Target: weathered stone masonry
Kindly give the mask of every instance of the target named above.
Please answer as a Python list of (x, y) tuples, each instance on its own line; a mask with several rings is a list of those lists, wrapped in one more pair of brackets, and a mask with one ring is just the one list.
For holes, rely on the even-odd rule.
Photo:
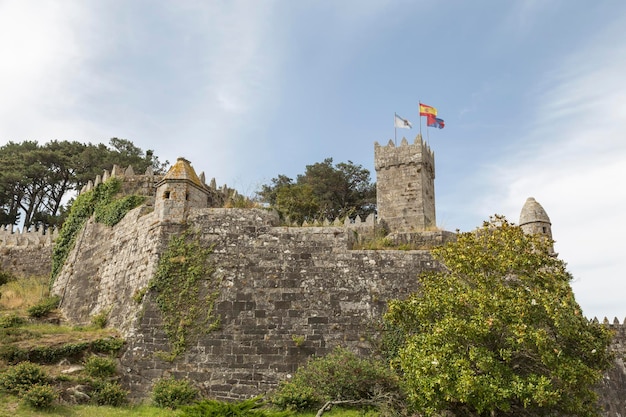
[[(215, 245), (212, 261), (223, 284), (216, 311), (221, 317), (221, 328), (202, 336), (184, 357), (169, 363), (156, 359), (155, 352), (168, 350), (168, 344), (162, 331), (160, 314), (151, 301), (147, 301), (143, 315), (128, 338), (128, 346), (121, 365), (128, 370), (126, 381), (137, 394), (148, 390), (154, 378), (169, 375), (191, 378), (202, 386), (206, 394), (218, 398), (241, 398), (259, 394), (275, 387), (279, 381), (287, 378), (311, 355), (322, 356), (336, 346), (343, 346), (355, 351), (365, 352), (370, 349), (376, 325), (385, 311), (387, 299), (405, 296), (417, 288), (418, 272), (437, 268), (427, 251), (351, 251), (351, 233), (340, 227), (319, 227), (293, 228), (276, 226), (277, 217), (263, 210), (207, 209), (191, 211), (187, 219), (187, 226), (199, 231), (205, 246)], [(301, 345), (294, 340), (304, 339)]]
[[(224, 399), (246, 398), (274, 388), (279, 381), (287, 378), (312, 355), (324, 355), (336, 346), (343, 346), (357, 352), (367, 352), (388, 299), (401, 298), (418, 289), (418, 273), (437, 268), (427, 250), (401, 251), (375, 251), (351, 250), (355, 239), (374, 232), (382, 221), (396, 240), (432, 246), (454, 237), (450, 232), (430, 231), (435, 225), (434, 200), (434, 156), (418, 135), (413, 146), (403, 139), (401, 145), (376, 146), (376, 165), (379, 178), (379, 216), (362, 222), (327, 225), (323, 227), (287, 227), (279, 225), (277, 217), (267, 210), (218, 209), (229, 191), (204, 184), (204, 175), (196, 176), (188, 161), (180, 159), (166, 177), (137, 176), (130, 170), (112, 174), (124, 176), (124, 191), (154, 196), (143, 206), (129, 212), (121, 222), (112, 228), (88, 221), (54, 285), (53, 291), (63, 297), (62, 310), (72, 323), (88, 323), (93, 315), (108, 311), (110, 325), (120, 329), (128, 342), (121, 360), (124, 381), (136, 398), (145, 397), (156, 379), (169, 375), (192, 378), (208, 396)], [(171, 237), (189, 229), (194, 230), (204, 246), (214, 248), (210, 259), (216, 269), (213, 277), (222, 283), (215, 309), (221, 320), (220, 328), (201, 335), (185, 353), (171, 362), (160, 360), (156, 352), (169, 350), (169, 343), (162, 329), (162, 318), (150, 292), (141, 300), (135, 296), (145, 290)], [(606, 324), (617, 331), (612, 347), (616, 353), (615, 367), (607, 373), (599, 389), (605, 417), (623, 415), (626, 405), (626, 370), (624, 366), (626, 335), (622, 323)], [(519, 220), (524, 230), (551, 235), (550, 220), (541, 206), (531, 197), (525, 205)], [(4, 245), (15, 250), (14, 240), (20, 238), (10, 231)], [(86, 188), (96, 186), (107, 177), (107, 173)], [(37, 248), (50, 248), (49, 244), (38, 244)], [(0, 253), (4, 265), (9, 258)]]

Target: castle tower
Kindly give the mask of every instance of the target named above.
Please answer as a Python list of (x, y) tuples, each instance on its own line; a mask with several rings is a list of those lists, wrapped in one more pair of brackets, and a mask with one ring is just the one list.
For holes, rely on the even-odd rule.
[(422, 141), (421, 134), (417, 134), (413, 144), (409, 144), (404, 137), (398, 147), (390, 140), (387, 146), (381, 146), (375, 141), (375, 168), (377, 176), (377, 201), (378, 219), (385, 224), (389, 231), (404, 233), (425, 231), (436, 227), (434, 182), (435, 174), (434, 154), (426, 143)]
[(521, 211), (519, 222), (519, 225), (526, 234), (541, 234), (552, 240), (551, 222), (545, 210), (533, 197), (528, 197)]
[(201, 208), (208, 207), (209, 197), (209, 193), (191, 166), (189, 161), (179, 156), (176, 162), (169, 170), (162, 180), (157, 185), (155, 200), (155, 211), (162, 220), (167, 220), (173, 222), (184, 222), (190, 208)]

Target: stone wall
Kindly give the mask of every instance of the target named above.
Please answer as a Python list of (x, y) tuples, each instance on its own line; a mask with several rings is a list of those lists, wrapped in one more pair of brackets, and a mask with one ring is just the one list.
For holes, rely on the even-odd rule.
[(614, 365), (604, 376), (597, 390), (599, 397), (599, 403), (603, 412), (603, 417), (623, 417), (626, 413), (626, 368), (625, 364), (626, 360), (626, 318), (621, 324), (617, 318), (611, 323), (605, 318), (603, 323), (614, 332), (611, 348), (615, 356)]
[(79, 234), (74, 248), (70, 253), (61, 272), (54, 282), (52, 292), (61, 296), (61, 307), (66, 317), (70, 322), (78, 324), (88, 324), (94, 315), (109, 311), (109, 324), (128, 334), (132, 329), (132, 321), (140, 307), (133, 299), (133, 295), (140, 289), (145, 287), (153, 274), (158, 257), (168, 237), (160, 235), (164, 231), (155, 220), (152, 212), (144, 214), (145, 205), (131, 211), (114, 227), (109, 227), (90, 220)]
[(51, 269), (51, 261), (53, 245), (54, 240), (59, 233), (55, 231), (33, 230), (24, 230), (20, 231), (11, 227), (7, 228), (0, 226), (0, 268), (13, 274), (18, 277), (37, 276), (49, 276)]
[(379, 320), (390, 298), (403, 297), (417, 288), (417, 273), (437, 267), (427, 251), (349, 251), (354, 232), (344, 227), (306, 227), (294, 228), (277, 226), (277, 217), (264, 210), (215, 209), (190, 210), (186, 225), (197, 231), (204, 246), (215, 245), (211, 260), (221, 281), (221, 291), (215, 307), (222, 327), (200, 337), (184, 355), (173, 362), (161, 361), (155, 353), (169, 350), (169, 344), (163, 332), (160, 314), (148, 293), (142, 306), (133, 300), (133, 294), (146, 286), (155, 269), (159, 254), (165, 250), (169, 235), (181, 233), (182, 225), (155, 222), (154, 212), (141, 216), (141, 208), (130, 211), (121, 223), (112, 228), (88, 222), (54, 287), (55, 292), (63, 295), (62, 310), (72, 322), (85, 323), (96, 313), (110, 310), (110, 323), (122, 330), (129, 343), (121, 360), (126, 383), (137, 397), (145, 396), (155, 378), (168, 375), (193, 378), (206, 394), (216, 398), (231, 399), (249, 397), (276, 387), (279, 381), (287, 378), (312, 355), (324, 355), (336, 346), (344, 346), (356, 352), (368, 351)]
[[(63, 294), (63, 311), (73, 322), (86, 323), (93, 314), (110, 310), (110, 323), (121, 329), (128, 342), (120, 362), (124, 381), (136, 399), (147, 396), (154, 381), (163, 376), (187, 377), (195, 381), (206, 396), (223, 399), (239, 399), (261, 394), (276, 387), (279, 381), (286, 379), (310, 357), (324, 355), (336, 346), (343, 346), (362, 354), (370, 350), (388, 299), (404, 297), (418, 288), (418, 272), (437, 268), (428, 251), (378, 251), (350, 250), (355, 232), (344, 226), (306, 227), (279, 227), (277, 217), (265, 210), (225, 209), (191, 209), (185, 225), (158, 221), (155, 213), (145, 213), (145, 207), (133, 210), (115, 227), (111, 228), (91, 222), (87, 224), (55, 285), (55, 291)], [(171, 362), (160, 360), (158, 352), (169, 351), (170, 345), (164, 333), (161, 315), (149, 291), (141, 304), (132, 298), (138, 290), (145, 289), (155, 270), (158, 259), (165, 249), (170, 236), (179, 234), (186, 227), (197, 231), (204, 247), (215, 246), (211, 259), (222, 285), (215, 309), (220, 318), (221, 328), (202, 335), (195, 340), (184, 355)], [(626, 336), (623, 325), (606, 323), (617, 331), (612, 347), (617, 354), (615, 367), (607, 373), (598, 390), (606, 416), (614, 416), (625, 407), (626, 373), (624, 362)]]

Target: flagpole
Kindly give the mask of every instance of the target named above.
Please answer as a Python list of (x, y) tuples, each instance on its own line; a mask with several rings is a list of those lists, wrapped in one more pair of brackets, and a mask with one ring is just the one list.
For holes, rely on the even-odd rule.
[(421, 105), (421, 101), (418, 101), (418, 115), (420, 122), (420, 139), (422, 134), (421, 115), (420, 112)]
[(394, 113), (394, 143), (397, 147), (397, 132), (396, 121), (397, 113)]

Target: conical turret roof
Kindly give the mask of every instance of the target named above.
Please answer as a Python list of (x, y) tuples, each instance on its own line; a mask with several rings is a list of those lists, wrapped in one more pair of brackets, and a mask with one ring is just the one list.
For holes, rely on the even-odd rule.
[(529, 197), (526, 201), (521, 211), (519, 222), (519, 225), (522, 226), (529, 223), (540, 222), (551, 224), (549, 217), (544, 209), (533, 197)]
[(203, 185), (189, 161), (184, 158), (179, 157), (174, 165), (170, 168), (165, 176), (162, 181), (171, 180), (179, 180), (177, 181), (185, 180), (189, 181), (201, 188), (203, 187)]

